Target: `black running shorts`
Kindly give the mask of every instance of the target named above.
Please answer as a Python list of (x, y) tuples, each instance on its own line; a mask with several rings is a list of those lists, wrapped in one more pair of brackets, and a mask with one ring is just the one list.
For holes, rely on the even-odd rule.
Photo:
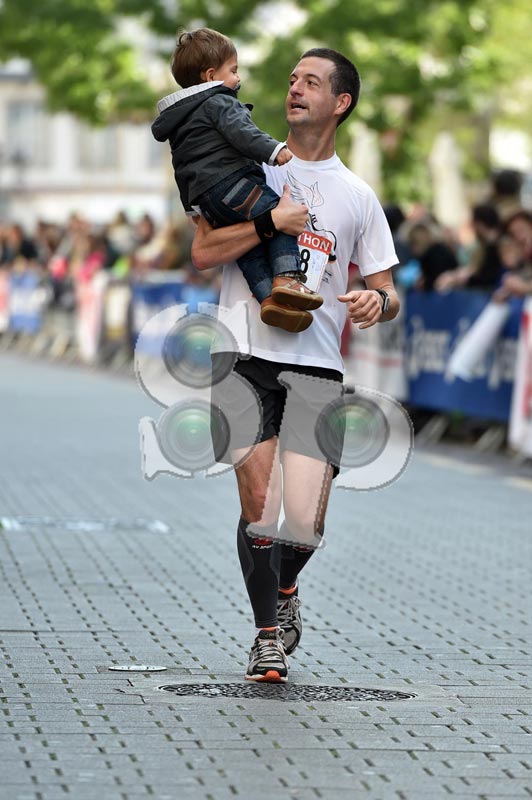
[[(318, 428), (322, 427), (318, 421), (343, 394), (343, 374), (336, 370), (314, 366), (279, 363), (252, 356), (248, 358), (237, 358), (234, 364), (233, 371), (244, 379), (253, 389), (262, 412), (262, 428), (253, 434), (245, 430), (240, 431), (239, 421), (245, 418), (245, 409), (239, 409), (233, 393), (229, 400), (222, 381), (212, 387), (211, 402), (228, 416), (232, 432), (231, 449), (250, 447), (254, 444), (279, 436), (281, 452), (287, 450), (331, 463), (334, 469), (334, 478), (339, 473), (344, 435), (344, 424), (336, 424), (331, 436), (331, 426), (327, 425), (327, 437), (320, 436)], [(215, 353), (211, 355), (213, 362), (213, 373), (217, 372), (217, 365), (231, 357), (226, 353)], [(290, 400), (287, 407), (288, 387), (278, 380), (281, 373), (291, 373), (280, 380), (290, 385)], [(216, 459), (224, 463), (232, 463), (228, 454), (219, 454)]]

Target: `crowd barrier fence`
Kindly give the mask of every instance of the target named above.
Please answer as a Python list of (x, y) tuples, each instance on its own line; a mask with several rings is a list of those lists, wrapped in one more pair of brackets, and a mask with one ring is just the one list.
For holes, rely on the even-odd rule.
[[(489, 294), (475, 291), (456, 291), (444, 294), (409, 291), (403, 295), (401, 312), (396, 321), (361, 331), (352, 325), (344, 356), (347, 383), (366, 386), (389, 394), (412, 408), (422, 408), (444, 413), (459, 412), (470, 417), (508, 425), (511, 446), (528, 457), (532, 457), (532, 299), (511, 301), (507, 320), (501, 333), (476, 366), (471, 380), (466, 381), (449, 373), (449, 361), (462, 339), (489, 302)], [(75, 289), (75, 302), (70, 310), (52, 302), (53, 292), (49, 281), (35, 270), (18, 273), (0, 272), (0, 333), (3, 347), (19, 346), (36, 355), (76, 359), (89, 364), (130, 365), (138, 335), (145, 323), (161, 310), (178, 303), (186, 303), (190, 312), (196, 311), (200, 302), (217, 303), (217, 293), (213, 288), (188, 284), (171, 275), (152, 275), (145, 281), (117, 279), (107, 272), (97, 273), (90, 281), (78, 284)], [(158, 352), (157, 342), (143, 339), (143, 347)]]

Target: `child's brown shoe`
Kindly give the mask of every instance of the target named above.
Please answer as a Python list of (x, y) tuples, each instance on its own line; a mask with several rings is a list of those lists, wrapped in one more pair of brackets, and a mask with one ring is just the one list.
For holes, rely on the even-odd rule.
[(304, 283), (297, 278), (290, 276), (279, 275), (273, 279), (272, 297), (277, 303), (289, 305), (299, 309), (308, 311), (315, 310), (323, 304), (323, 297), (315, 292), (307, 288)]
[(271, 296), (262, 301), (260, 315), (262, 321), (266, 324), (283, 329), (288, 332), (297, 333), (304, 331), (313, 323), (313, 316), (307, 311), (277, 303)]

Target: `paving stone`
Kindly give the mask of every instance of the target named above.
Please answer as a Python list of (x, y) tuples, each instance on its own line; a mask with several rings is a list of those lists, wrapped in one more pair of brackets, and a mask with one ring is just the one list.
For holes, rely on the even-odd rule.
[[(306, 632), (292, 661), (291, 682), (391, 688), (418, 694), (413, 700), (397, 702), (310, 702), (164, 696), (153, 688), (164, 683), (242, 681), (253, 629), (234, 545), (238, 508), (233, 476), (185, 481), (164, 476), (148, 484), (141, 479), (137, 432), (139, 418), (160, 413), (132, 382), (116, 376), (0, 355), (3, 392), (0, 398), (0, 440), (8, 458), (0, 476), (0, 517), (41, 517), (19, 530), (0, 529), (0, 745), (2, 753), (1, 800), (54, 800), (71, 795), (78, 800), (133, 800), (138, 797), (271, 800), (272, 794), (304, 800), (368, 797), (372, 800), (481, 800), (532, 796), (532, 665), (529, 575), (532, 545), (528, 530), (530, 492), (505, 482), (509, 462), (496, 459), (481, 477), (463, 468), (473, 456), (466, 450), (454, 450), (453, 463), (435, 464), (428, 453), (417, 453), (401, 481), (378, 493), (332, 492), (327, 525), (327, 548), (316, 554), (300, 581)], [(104, 671), (110, 664), (157, 663), (170, 669), (154, 677)], [(73, 531), (71, 520), (118, 519), (119, 526)], [(169, 531), (155, 533), (135, 523), (138, 518), (167, 522)]]

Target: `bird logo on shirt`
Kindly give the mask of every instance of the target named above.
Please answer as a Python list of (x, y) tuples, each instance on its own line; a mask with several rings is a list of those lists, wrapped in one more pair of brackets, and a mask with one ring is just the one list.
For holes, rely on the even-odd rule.
[(309, 216), (309, 222), (312, 230), (326, 235), (331, 241), (333, 245), (332, 251), (329, 257), (329, 261), (335, 261), (336, 257), (335, 253), (337, 242), (337, 238), (333, 231), (318, 226), (317, 215), (313, 213), (313, 209), (324, 205), (325, 200), (319, 189), (318, 181), (314, 182), (310, 187), (297, 180), (288, 170), (287, 175), (287, 181), (290, 186), (292, 199), (297, 202), (307, 205), (310, 211)]

